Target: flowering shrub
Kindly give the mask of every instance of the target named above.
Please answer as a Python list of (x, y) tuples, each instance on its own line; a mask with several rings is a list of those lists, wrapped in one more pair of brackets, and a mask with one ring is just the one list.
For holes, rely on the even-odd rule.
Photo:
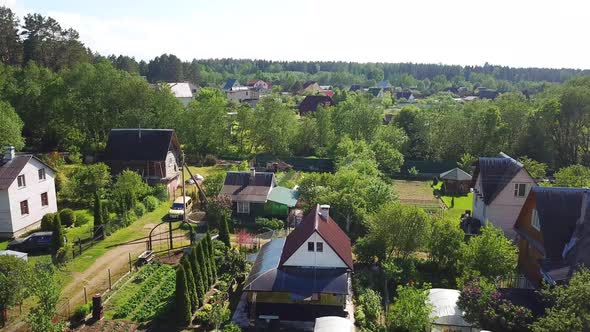
[(465, 284), (458, 301), (457, 305), (465, 312), (464, 316), (467, 321), (483, 329), (498, 331), (529, 331), (528, 326), (532, 321), (532, 314), (529, 309), (515, 305), (503, 296), (496, 288), (493, 284), (479, 278)]

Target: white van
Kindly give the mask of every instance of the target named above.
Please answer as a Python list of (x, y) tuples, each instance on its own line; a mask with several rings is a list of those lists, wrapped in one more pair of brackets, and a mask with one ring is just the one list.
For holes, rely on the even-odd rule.
[(185, 195), (184, 199), (181, 197), (176, 198), (173, 203), (170, 210), (169, 211), (169, 218), (174, 219), (183, 219), (184, 211), (184, 204), (186, 204), (186, 210), (189, 211), (191, 210), (192, 202), (191, 198)]

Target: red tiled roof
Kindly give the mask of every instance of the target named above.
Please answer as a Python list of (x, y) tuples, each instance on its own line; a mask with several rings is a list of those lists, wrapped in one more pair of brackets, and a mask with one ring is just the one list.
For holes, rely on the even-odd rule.
[(298, 248), (302, 246), (314, 232), (317, 232), (351, 270), (353, 269), (351, 242), (349, 238), (346, 234), (330, 216), (326, 221), (320, 214), (320, 208), (318, 204), (316, 208), (309, 212), (303, 219), (300, 225), (292, 232), (287, 236), (279, 264), (279, 268), (296, 252)]
[(329, 97), (333, 97), (334, 93), (334, 91), (330, 90), (323, 90), (319, 92), (324, 95)]

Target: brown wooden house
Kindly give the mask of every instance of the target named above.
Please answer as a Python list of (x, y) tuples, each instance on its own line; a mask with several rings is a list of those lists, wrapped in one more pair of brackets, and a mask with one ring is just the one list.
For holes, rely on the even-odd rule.
[(533, 187), (528, 196), (515, 223), (514, 228), (518, 235), (517, 240), (519, 249), (518, 268), (534, 286), (540, 286), (543, 279), (551, 284), (561, 283), (567, 280), (575, 269), (581, 264), (588, 264), (590, 260), (590, 255), (583, 254), (588, 246), (584, 244), (590, 237), (585, 235), (582, 220), (585, 213), (584, 203), (585, 197), (590, 191), (582, 188)]
[(442, 189), (445, 193), (450, 194), (466, 194), (470, 191), (472, 176), (464, 171), (458, 168), (453, 169), (448, 171), (440, 174), (439, 178), (443, 183)]
[(163, 184), (167, 186), (170, 196), (174, 198), (176, 189), (179, 185), (178, 181), (180, 173), (179, 166), (181, 151), (179, 143), (174, 130), (170, 129), (112, 129), (109, 135), (105, 151), (104, 160), (110, 167), (113, 175), (119, 175), (123, 170), (128, 169), (137, 172), (149, 185)]

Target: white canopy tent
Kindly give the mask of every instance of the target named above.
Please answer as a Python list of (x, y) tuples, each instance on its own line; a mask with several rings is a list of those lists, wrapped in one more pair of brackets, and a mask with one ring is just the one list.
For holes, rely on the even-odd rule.
[(346, 318), (334, 316), (328, 316), (316, 318), (315, 323), (314, 332), (353, 332), (353, 326), (350, 320)]
[(462, 311), (458, 308), (457, 303), (460, 294), (459, 290), (435, 288), (429, 291), (429, 301), (433, 307), (430, 317), (433, 319), (431, 331), (441, 332), (450, 330), (454, 332), (472, 332), (479, 331), (479, 329), (472, 327), (472, 325), (464, 320)]

